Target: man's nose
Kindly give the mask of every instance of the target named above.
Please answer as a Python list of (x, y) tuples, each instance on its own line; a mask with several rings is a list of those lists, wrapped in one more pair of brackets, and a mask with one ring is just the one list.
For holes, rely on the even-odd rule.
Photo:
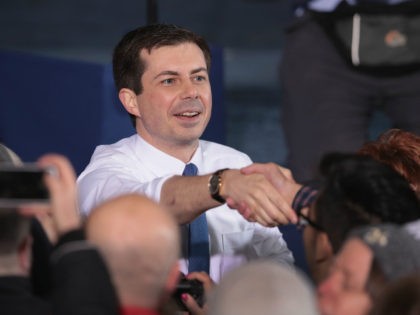
[(192, 98), (194, 99), (198, 97), (199, 95), (199, 93), (197, 87), (191, 82), (186, 82), (183, 86), (182, 97), (185, 98)]

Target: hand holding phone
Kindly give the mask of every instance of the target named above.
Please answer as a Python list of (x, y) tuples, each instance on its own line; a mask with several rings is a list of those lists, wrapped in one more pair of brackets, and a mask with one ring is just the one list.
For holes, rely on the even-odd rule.
[(48, 204), (50, 199), (49, 192), (44, 181), (44, 177), (46, 170), (34, 164), (25, 164), (17, 166), (15, 165), (4, 164), (0, 166), (0, 207), (9, 208), (19, 207), (26, 204)]
[[(22, 181), (18, 178), (29, 177), (32, 184), (26, 187), (33, 193), (25, 193), (24, 199), (21, 194), (12, 200), (10, 194), (3, 198), (0, 190), (0, 209), (2, 204), (14, 205), (18, 210), (21, 215), (36, 217), (40, 221), (53, 244), (58, 237), (72, 230), (80, 228), (81, 224), (81, 219), (77, 204), (77, 196), (76, 175), (70, 161), (65, 156), (57, 154), (45, 154), (38, 159), (37, 164), (27, 164), (22, 168), (14, 169), (13, 172), (18, 173), (24, 170), (32, 174), (25, 174), (13, 175), (14, 179), (13, 183)], [(0, 182), (2, 175), (2, 170), (6, 170), (0, 166)], [(28, 180), (24, 180), (24, 184), (28, 185)], [(10, 178), (8, 182), (10, 185)]]

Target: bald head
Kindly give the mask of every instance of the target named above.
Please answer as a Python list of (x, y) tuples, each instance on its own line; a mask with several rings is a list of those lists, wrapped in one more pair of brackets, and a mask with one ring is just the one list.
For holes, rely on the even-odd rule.
[(211, 294), (208, 303), (209, 315), (231, 315), (235, 314), (250, 315), (256, 314), (273, 315), (293, 314), (306, 315), (318, 315), (316, 304), (314, 289), (309, 281), (303, 273), (272, 261), (257, 260), (238, 267), (225, 276), (220, 283)]
[(155, 308), (158, 302), (167, 289), (167, 281), (177, 264), (179, 253), (180, 242), (178, 226), (171, 214), (164, 209), (158, 204), (147, 197), (136, 194), (129, 194), (107, 201), (92, 211), (86, 222), (86, 231), (87, 239), (98, 247), (106, 260), (116, 287), (122, 305), (134, 305)]

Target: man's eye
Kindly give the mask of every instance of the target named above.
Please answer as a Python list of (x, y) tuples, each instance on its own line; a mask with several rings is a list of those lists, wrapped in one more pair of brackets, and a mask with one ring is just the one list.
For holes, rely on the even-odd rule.
[(197, 76), (196, 75), (195, 80), (200, 82), (201, 81), (206, 81), (207, 78), (204, 76)]
[(161, 82), (166, 85), (172, 84), (174, 81), (174, 79), (170, 78), (166, 79)]

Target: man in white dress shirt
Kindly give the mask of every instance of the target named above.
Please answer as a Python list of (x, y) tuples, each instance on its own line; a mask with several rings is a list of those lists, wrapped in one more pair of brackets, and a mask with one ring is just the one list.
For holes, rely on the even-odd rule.
[[(270, 258), (282, 263), (293, 264), (293, 257), (277, 227), (278, 224), (296, 223), (297, 218), (290, 205), (262, 174), (243, 175), (239, 169), (252, 163), (247, 155), (232, 148), (199, 139), (207, 125), (211, 115), (212, 103), (211, 89), (209, 80), (210, 50), (203, 38), (189, 31), (173, 25), (160, 24), (141, 27), (127, 33), (115, 48), (113, 58), (114, 77), (121, 102), (131, 117), (137, 133), (116, 143), (97, 147), (89, 164), (78, 178), (80, 206), (84, 214), (88, 214), (92, 208), (112, 197), (130, 192), (143, 193), (159, 202), (172, 212), (180, 225), (188, 224), (204, 212), (207, 220), (210, 256), (210, 275), (216, 282), (228, 270), (246, 261), (261, 258)], [(198, 176), (181, 176), (185, 167), (189, 163), (195, 164), (198, 169)], [(247, 206), (253, 214), (247, 221), (236, 210), (230, 209)], [(181, 259), (181, 271), (188, 272), (188, 260)]]

